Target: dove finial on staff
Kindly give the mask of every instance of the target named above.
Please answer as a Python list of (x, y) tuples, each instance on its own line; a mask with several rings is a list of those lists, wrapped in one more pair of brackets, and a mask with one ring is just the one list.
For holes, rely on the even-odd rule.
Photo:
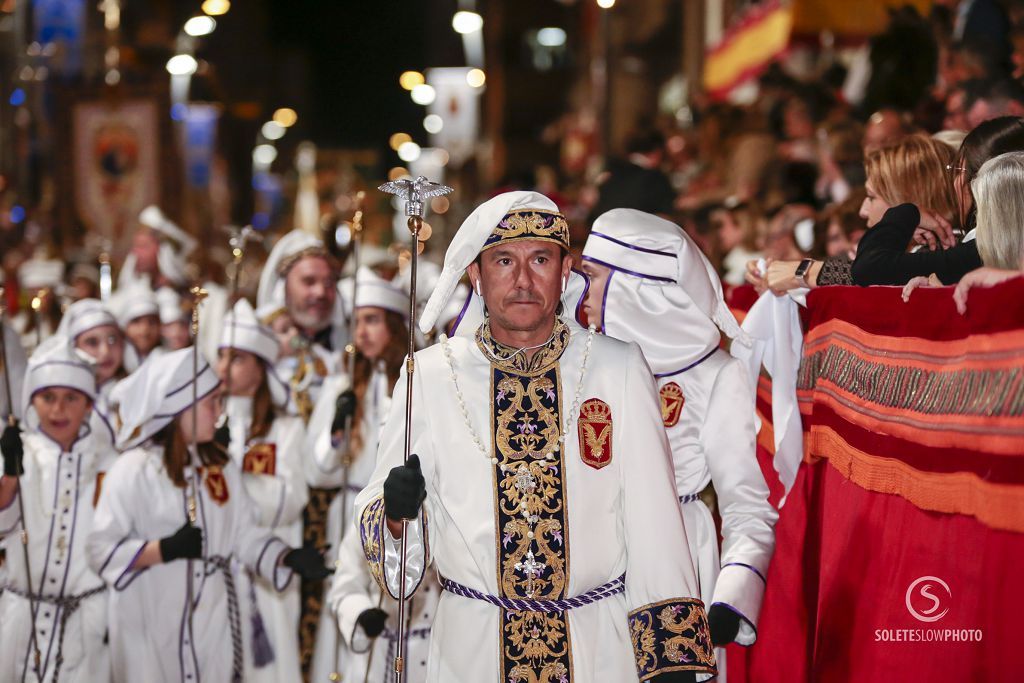
[(414, 179), (405, 178), (400, 180), (391, 181), (381, 185), (378, 189), (383, 192), (396, 195), (405, 201), (405, 216), (410, 217), (416, 216), (424, 218), (424, 202), (429, 199), (448, 194), (454, 191), (451, 187), (430, 181), (425, 176), (419, 176)]

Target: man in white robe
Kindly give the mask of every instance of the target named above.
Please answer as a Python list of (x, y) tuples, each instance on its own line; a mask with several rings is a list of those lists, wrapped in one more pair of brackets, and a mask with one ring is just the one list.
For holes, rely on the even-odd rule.
[[(412, 401), (411, 445), (414, 456), (404, 465), (406, 375), (400, 376), (381, 444), (377, 469), (356, 503), (364, 554), (379, 585), (395, 599), (415, 592), (432, 557), (444, 588), (431, 636), (427, 681), (693, 681), (714, 675), (715, 663), (693, 562), (675, 493), (670, 457), (654, 381), (638, 347), (589, 332), (556, 315), (559, 301), (569, 282), (568, 226), (552, 201), (534, 192), (513, 192), (497, 196), (470, 214), (449, 248), (440, 281), (420, 320), (420, 330), (430, 330), (466, 270), (478, 297), (469, 307), (485, 305), (490, 316), (479, 326), (416, 354)], [(400, 577), (401, 534), (409, 534), (406, 574)]]

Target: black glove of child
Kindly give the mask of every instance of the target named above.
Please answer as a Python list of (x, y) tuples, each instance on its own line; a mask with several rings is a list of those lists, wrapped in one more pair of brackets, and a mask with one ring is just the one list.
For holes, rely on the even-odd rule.
[(376, 638), (384, 629), (388, 614), (380, 608), (370, 608), (362, 612), (357, 619), (357, 623), (363, 630), (367, 637), (372, 638)]
[(19, 426), (16, 422), (6, 427), (0, 437), (0, 448), (3, 458), (3, 475), (15, 477), (19, 476), (24, 472), (23, 465), (24, 450)]
[(283, 563), (297, 573), (304, 579), (314, 581), (323, 580), (333, 572), (325, 565), (323, 553), (310, 545), (305, 545), (300, 548), (293, 549), (284, 555)]
[(200, 528), (194, 526), (189, 522), (187, 522), (173, 534), (159, 541), (160, 553), (164, 563), (179, 559), (197, 559), (202, 557), (202, 548), (203, 534)]

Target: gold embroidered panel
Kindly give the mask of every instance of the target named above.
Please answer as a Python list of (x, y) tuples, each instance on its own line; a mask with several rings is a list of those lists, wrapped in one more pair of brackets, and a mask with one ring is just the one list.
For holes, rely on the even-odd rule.
[[(557, 364), (536, 375), (517, 374), (492, 364), (492, 394), (493, 440), (497, 462), (494, 466), (496, 528), (499, 534), (496, 544), (498, 585), (502, 597), (550, 600), (565, 597), (569, 574), (567, 513), (562, 453), (556, 452), (550, 460), (546, 456), (560, 436), (560, 380)], [(503, 681), (546, 681), (566, 683), (572, 680), (571, 647), (566, 614), (503, 610), (501, 614), (501, 672)]]

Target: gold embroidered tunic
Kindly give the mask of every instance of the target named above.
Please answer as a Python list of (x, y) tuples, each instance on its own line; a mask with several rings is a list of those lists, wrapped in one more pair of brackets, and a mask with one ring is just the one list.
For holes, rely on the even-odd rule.
[[(448, 340), (455, 375), (468, 412), (472, 432), (461, 414), (453, 377), (439, 344), (417, 354), (413, 400), (412, 451), (419, 454), (428, 491), (421, 518), (409, 526), (409, 562), (405, 579), (407, 593), (417, 587), (430, 553), (441, 576), (477, 593), (499, 600), (575, 600), (625, 574), (625, 591), (563, 609), (539, 611), (509, 608), (445, 591), (432, 629), (428, 681), (569, 682), (646, 680), (670, 670), (695, 670), (704, 678), (715, 669), (704, 613), (677, 500), (656, 388), (637, 347), (599, 336), (593, 339), (582, 387), (577, 387), (587, 339), (586, 331), (558, 322), (550, 340), (529, 359), (492, 339), (485, 323), (473, 337)], [(374, 475), (356, 503), (364, 552), (376, 580), (394, 597), (399, 593), (399, 546), (384, 525), (382, 487), (390, 469), (403, 461), (405, 379), (400, 377)], [(474, 444), (474, 434), (482, 439), (487, 456)], [(579, 416), (570, 413), (578, 396)], [(564, 430), (566, 440), (554, 451)]]

